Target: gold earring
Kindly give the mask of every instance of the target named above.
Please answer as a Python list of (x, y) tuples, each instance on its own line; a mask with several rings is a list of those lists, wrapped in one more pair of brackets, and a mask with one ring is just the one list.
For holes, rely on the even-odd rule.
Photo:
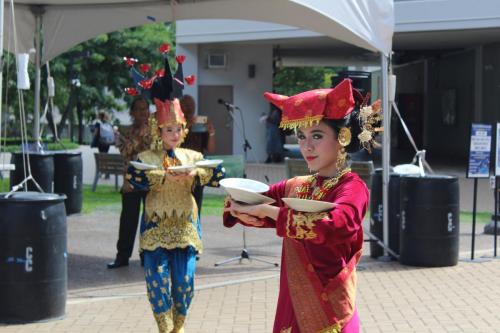
[(342, 147), (339, 151), (337, 155), (336, 165), (336, 169), (338, 170), (342, 170), (345, 167), (347, 158), (347, 154), (344, 147)]
[(338, 141), (341, 146), (341, 148), (338, 153), (337, 156), (336, 166), (337, 170), (342, 170), (346, 165), (347, 158), (347, 154), (345, 148), (346, 147), (351, 143), (351, 133), (350, 129), (346, 127), (342, 127), (339, 132), (338, 137)]

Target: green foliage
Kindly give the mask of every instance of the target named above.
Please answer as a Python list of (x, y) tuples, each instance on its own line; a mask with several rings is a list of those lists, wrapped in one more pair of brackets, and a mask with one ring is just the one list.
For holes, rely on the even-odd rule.
[(327, 67), (284, 67), (276, 69), (273, 81), (273, 86), (276, 93), (291, 96), (304, 91), (320, 88), (329, 88), (331, 85), (331, 76), (335, 75), (338, 69)]
[[(153, 71), (162, 67), (162, 57), (157, 48), (164, 43), (171, 43), (171, 53), (175, 53), (175, 48), (173, 44), (175, 33), (175, 26), (161, 23), (126, 29), (98, 36), (74, 47), (67, 52), (50, 61), (50, 70), (55, 82), (56, 89), (55, 104), (62, 112), (70, 105), (71, 111), (78, 100), (88, 120), (98, 110), (123, 109), (127, 107), (117, 103), (117, 99), (124, 98), (128, 102), (132, 99), (124, 94), (124, 88), (132, 86), (133, 82), (123, 61), (124, 56), (137, 58), (141, 62), (151, 64)], [(9, 107), (4, 109), (11, 117), (6, 127), (9, 131), (6, 136), (19, 136), (18, 98), (16, 84), (15, 58), (12, 54), (4, 53), (5, 64), (4, 75), (4, 83), (7, 87), (7, 103)], [(34, 67), (30, 63), (29, 74), (32, 79), (32, 89), (28, 91), (23, 91), (25, 109), (28, 114), (33, 112)], [(41, 90), (42, 110), (47, 99), (46, 76), (46, 67), (42, 66)], [(73, 79), (79, 79), (81, 86), (77, 87), (71, 83)], [(28, 129), (33, 127), (29, 124)]]

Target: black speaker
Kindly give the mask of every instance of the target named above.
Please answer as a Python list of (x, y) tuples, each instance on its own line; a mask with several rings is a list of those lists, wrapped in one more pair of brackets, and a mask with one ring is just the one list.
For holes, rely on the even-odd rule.
[(256, 73), (256, 66), (255, 64), (252, 64), (248, 65), (248, 77), (250, 78), (254, 78)]
[(332, 76), (331, 81), (332, 79), (332, 87), (334, 87), (344, 79), (348, 78), (352, 80), (353, 87), (359, 91), (364, 97), (367, 93), (371, 93), (371, 73), (362, 71), (340, 71), (337, 76)]

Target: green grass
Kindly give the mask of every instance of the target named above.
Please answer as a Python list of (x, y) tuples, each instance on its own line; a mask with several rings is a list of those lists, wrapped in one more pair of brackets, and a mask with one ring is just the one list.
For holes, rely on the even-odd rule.
[(0, 192), (8, 192), (9, 190), (9, 186), (10, 182), (8, 178), (5, 178), (0, 180)]
[(116, 206), (117, 209), (120, 209), (121, 197), (120, 192), (114, 189), (116, 188), (112, 185), (98, 185), (95, 192), (92, 192), (92, 185), (83, 185), (83, 193), (82, 214), (88, 214), (102, 208), (107, 207)]
[[(477, 212), (476, 215), (476, 223), (488, 223), (491, 221), (491, 217), (494, 213), (486, 212)], [(460, 212), (460, 222), (463, 223), (472, 223), (472, 212)]]
[[(92, 185), (83, 185), (83, 194), (82, 213), (87, 214), (91, 213), (99, 209), (108, 208), (119, 210), (121, 209), (121, 196), (118, 190), (116, 192), (114, 185), (98, 185), (95, 192), (92, 192)], [(206, 194), (203, 201), (202, 216), (221, 216), (222, 214), (225, 196), (209, 194)], [(9, 192), (9, 179), (0, 179), (0, 192)]]
[[(72, 142), (69, 141), (69, 139), (61, 139), (62, 145), (60, 143), (56, 143), (48, 142), (47, 145), (47, 150), (49, 151), (58, 150), (62, 150), (66, 149), (68, 150), (75, 149), (79, 148), (79, 144)], [(3, 140), (2, 142), (2, 151), (11, 153), (14, 152), (20, 152), (21, 148), (20, 144), (9, 144), (8, 140), (7, 142), (7, 146), (3, 146)]]
[[(119, 210), (120, 209), (121, 197), (119, 191), (116, 191), (113, 185), (98, 185), (95, 193), (91, 191), (91, 185), (83, 185), (83, 201), (82, 214), (88, 214), (98, 209), (108, 208), (107, 207)], [(221, 216), (223, 211), (223, 207), (225, 196), (212, 194), (205, 194), (203, 201), (202, 216)], [(478, 212), (476, 215), (476, 223), (490, 223), (492, 213), (488, 212)], [(460, 223), (472, 223), (472, 212), (461, 211), (460, 214)], [(9, 179), (2, 179), (0, 182), (0, 192), (7, 192), (9, 189)], [(369, 212), (367, 212), (366, 218), (369, 218)]]
[(203, 198), (202, 211), (202, 216), (222, 216), (225, 196), (224, 195), (206, 194), (205, 194)]

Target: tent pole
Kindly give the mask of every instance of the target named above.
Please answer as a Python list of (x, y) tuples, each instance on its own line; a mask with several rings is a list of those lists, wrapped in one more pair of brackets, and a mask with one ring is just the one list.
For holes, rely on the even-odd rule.
[(44, 10), (42, 6), (32, 6), (31, 10), (35, 17), (35, 46), (36, 50), (35, 55), (35, 80), (34, 103), (34, 111), (33, 138), (35, 141), (35, 150), (39, 151), (41, 146), (40, 141), (40, 101), (41, 79), (41, 31), (42, 17)]
[(390, 163), (390, 150), (391, 146), (390, 141), (390, 118), (391, 110), (389, 106), (388, 71), (388, 57), (382, 53), (380, 55), (382, 80), (381, 85), (382, 94), (383, 122), (383, 137), (382, 144), (383, 142), (382, 157), (383, 177), (382, 181), (383, 183), (382, 192), (383, 214), (383, 242), (385, 246), (384, 251), (384, 256), (387, 257), (389, 252), (385, 249), (389, 246), (389, 186), (390, 177), (389, 175)]
[(0, 0), (0, 140), (2, 139), (2, 135), (5, 135), (5, 133), (2, 133), (2, 112), (3, 102), (2, 97), (3, 87), (3, 64), (4, 60), (3, 56), (4, 36), (4, 0)]

